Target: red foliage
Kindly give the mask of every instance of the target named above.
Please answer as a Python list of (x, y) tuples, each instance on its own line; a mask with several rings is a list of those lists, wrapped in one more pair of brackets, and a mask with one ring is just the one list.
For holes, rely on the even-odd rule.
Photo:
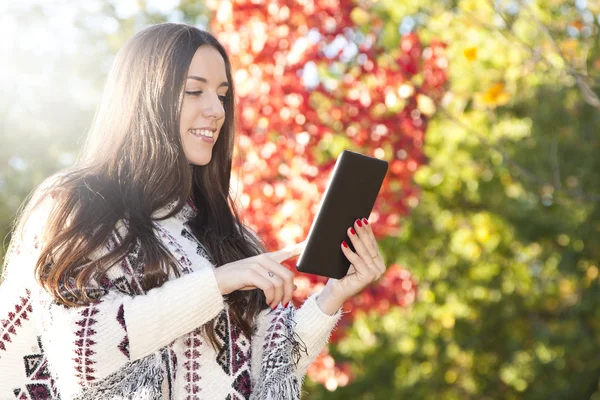
[(336, 364), (332, 356), (329, 353), (327, 348), (316, 359), (307, 372), (308, 376), (315, 381), (320, 382), (325, 385), (327, 389), (333, 391), (339, 386), (345, 386), (352, 378), (352, 373), (348, 364)]
[[(390, 167), (371, 216), (367, 216), (377, 237), (397, 235), (401, 218), (418, 203), (419, 191), (412, 181), (413, 174), (426, 160), (422, 149), (428, 118), (436, 106), (425, 109), (419, 106), (419, 96), (426, 96), (433, 105), (443, 97), (446, 78), (445, 44), (433, 41), (424, 47), (416, 33), (404, 34), (397, 49), (385, 49), (377, 43), (377, 31), (382, 25), (376, 17), (368, 33), (361, 33), (351, 20), (350, 13), (356, 6), (353, 0), (274, 1), (270, 0), (209, 0), (208, 5), (216, 12), (211, 28), (232, 55), (237, 102), (239, 139), (234, 167), (239, 176), (233, 188), (241, 200), (247, 223), (258, 232), (271, 250), (305, 239), (339, 151), (349, 149), (387, 160)], [(394, 265), (380, 282), (349, 301), (341, 325), (348, 326), (357, 310), (384, 312), (392, 305), (405, 305), (414, 301), (415, 285), (408, 272)], [(299, 273), (296, 279), (296, 300), (300, 300), (324, 283), (325, 279)], [(318, 79), (302, 79), (312, 71), (319, 71)], [(334, 340), (343, 335), (344, 329), (337, 329)]]

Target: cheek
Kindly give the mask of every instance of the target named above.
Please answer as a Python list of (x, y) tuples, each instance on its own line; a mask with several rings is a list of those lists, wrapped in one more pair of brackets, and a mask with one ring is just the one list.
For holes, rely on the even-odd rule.
[(191, 106), (190, 108), (189, 102), (184, 101), (181, 108), (180, 119), (180, 128), (182, 131), (188, 129), (188, 125), (190, 118), (190, 112)]

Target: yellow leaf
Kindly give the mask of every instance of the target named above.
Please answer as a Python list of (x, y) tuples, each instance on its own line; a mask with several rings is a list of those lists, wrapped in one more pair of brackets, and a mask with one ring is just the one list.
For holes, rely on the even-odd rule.
[(570, 38), (572, 39), (567, 39), (563, 41), (560, 43), (560, 47), (563, 54), (567, 59), (571, 60), (575, 57), (577, 53), (577, 49), (579, 44), (577, 40)]
[(454, 327), (455, 323), (455, 319), (453, 315), (448, 312), (446, 312), (440, 318), (442, 326), (447, 329), (450, 329)]
[(574, 28), (578, 30), (582, 30), (585, 26), (585, 24), (580, 20), (576, 20), (571, 23), (571, 24)]
[(587, 277), (592, 280), (598, 277), (599, 272), (597, 267), (593, 265), (589, 267), (586, 272)]
[(463, 53), (466, 59), (470, 61), (474, 61), (477, 57), (477, 48), (475, 47), (468, 47), (463, 50)]
[(506, 104), (510, 99), (510, 94), (505, 91), (505, 85), (502, 83), (496, 83), (489, 88), (480, 98), (483, 104), (485, 105), (494, 107)]
[(361, 26), (365, 25), (370, 22), (370, 17), (368, 12), (363, 9), (359, 7), (355, 7), (351, 12), (350, 16), (352, 20), (357, 26)]

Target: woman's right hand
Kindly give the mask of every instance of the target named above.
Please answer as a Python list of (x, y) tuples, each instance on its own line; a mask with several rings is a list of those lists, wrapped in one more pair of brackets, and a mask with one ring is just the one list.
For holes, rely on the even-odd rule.
[(246, 290), (261, 289), (265, 294), (267, 303), (274, 310), (280, 303), (286, 306), (292, 300), (294, 288), (293, 278), (294, 274), (280, 263), (301, 253), (305, 247), (305, 241), (289, 247), (269, 253), (265, 253), (223, 265), (215, 269), (214, 273), (220, 290), (223, 295), (239, 290)]

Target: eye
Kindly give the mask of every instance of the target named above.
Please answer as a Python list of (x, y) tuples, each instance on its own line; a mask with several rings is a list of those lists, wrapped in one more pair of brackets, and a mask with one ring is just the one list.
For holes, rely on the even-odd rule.
[(218, 96), (221, 102), (224, 103), (226, 100), (227, 96), (225, 95), (221, 96)]
[(200, 96), (203, 92), (204, 91), (186, 91), (185, 93), (189, 95), (196, 96)]

